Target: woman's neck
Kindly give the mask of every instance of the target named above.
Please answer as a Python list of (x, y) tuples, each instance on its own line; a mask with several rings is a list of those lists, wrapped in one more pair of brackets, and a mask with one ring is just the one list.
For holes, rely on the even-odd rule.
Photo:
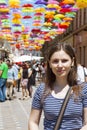
[(69, 88), (69, 85), (67, 83), (63, 83), (59, 84), (56, 82), (55, 83), (52, 91), (52, 95), (57, 98), (65, 98), (65, 96)]
[(54, 84), (55, 86), (59, 86), (61, 88), (67, 87), (65, 86), (69, 84), (68, 83), (66, 79), (56, 79), (55, 83)]

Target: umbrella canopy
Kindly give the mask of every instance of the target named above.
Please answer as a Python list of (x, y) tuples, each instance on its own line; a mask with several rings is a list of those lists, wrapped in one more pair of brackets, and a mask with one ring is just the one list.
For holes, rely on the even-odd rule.
[(13, 61), (16, 62), (22, 62), (34, 60), (38, 60), (43, 59), (43, 57), (37, 56), (31, 56), (27, 55), (23, 55), (21, 56), (17, 57), (19, 56), (13, 57)]
[(25, 55), (20, 56), (18, 57), (19, 56), (13, 57), (13, 61), (15, 62), (19, 62), (30, 61), (31, 60), (31, 56)]

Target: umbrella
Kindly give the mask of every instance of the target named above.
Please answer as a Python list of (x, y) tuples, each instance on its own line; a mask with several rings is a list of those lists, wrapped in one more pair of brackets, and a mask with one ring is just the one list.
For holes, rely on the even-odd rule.
[(25, 55), (20, 56), (18, 57), (19, 56), (13, 57), (13, 61), (16, 62), (21, 62), (30, 61), (31, 60), (31, 56)]
[(17, 57), (19, 56), (13, 57), (13, 61), (16, 62), (22, 62), (34, 60), (38, 60), (43, 59), (43, 57), (37, 56), (31, 56), (27, 55), (23, 55), (21, 56)]

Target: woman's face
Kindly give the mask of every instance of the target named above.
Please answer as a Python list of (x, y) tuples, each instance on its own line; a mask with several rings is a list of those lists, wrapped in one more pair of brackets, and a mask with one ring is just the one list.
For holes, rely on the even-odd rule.
[(50, 67), (57, 78), (58, 77), (63, 77), (61, 78), (66, 77), (67, 77), (68, 74), (71, 68), (72, 62), (73, 62), (68, 54), (62, 50), (55, 52), (51, 57), (49, 63)]

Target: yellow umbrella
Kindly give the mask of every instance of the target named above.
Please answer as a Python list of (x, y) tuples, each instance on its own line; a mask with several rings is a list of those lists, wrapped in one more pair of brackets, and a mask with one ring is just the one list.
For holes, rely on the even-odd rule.
[(76, 0), (76, 4), (78, 8), (86, 8), (87, 6), (87, 0)]
[(55, 13), (55, 11), (46, 11), (45, 14), (48, 15), (54, 15)]
[(52, 23), (50, 22), (46, 22), (42, 25), (47, 26), (52, 26)]
[(54, 30), (55, 31), (52, 30), (48, 33), (52, 36), (52, 35), (56, 35), (58, 33)]
[(21, 20), (19, 19), (12, 19), (12, 23), (17, 24), (21, 24)]
[(55, 4), (49, 4), (48, 3), (47, 8), (54, 8), (58, 10), (58, 9), (62, 9), (61, 8), (59, 5)]
[(10, 7), (13, 8), (20, 8), (20, 0), (9, 0), (8, 2)]
[(9, 12), (9, 8), (0, 8), (0, 12)]
[(39, 44), (44, 44), (45, 40), (43, 39), (38, 39)]
[(28, 39), (29, 35), (27, 34), (23, 34), (21, 35), (23, 39)]
[(34, 9), (32, 8), (24, 8), (23, 7), (22, 12), (26, 12), (24, 13), (29, 12), (34, 12)]
[(54, 19), (63, 18), (66, 16), (62, 14), (58, 14), (54, 16)]
[(8, 2), (11, 8), (12, 7), (14, 6), (12, 5), (20, 5), (20, 0), (9, 0)]
[(23, 24), (22, 26), (22, 31), (26, 30), (25, 29), (25, 26)]
[(27, 39), (24, 43), (24, 45), (28, 45), (29, 47), (29, 43)]
[(43, 8), (38, 7), (40, 8), (36, 8), (34, 11), (37, 13), (41, 12), (40, 13), (42, 12), (43, 14), (45, 12), (45, 8), (41, 7)]

